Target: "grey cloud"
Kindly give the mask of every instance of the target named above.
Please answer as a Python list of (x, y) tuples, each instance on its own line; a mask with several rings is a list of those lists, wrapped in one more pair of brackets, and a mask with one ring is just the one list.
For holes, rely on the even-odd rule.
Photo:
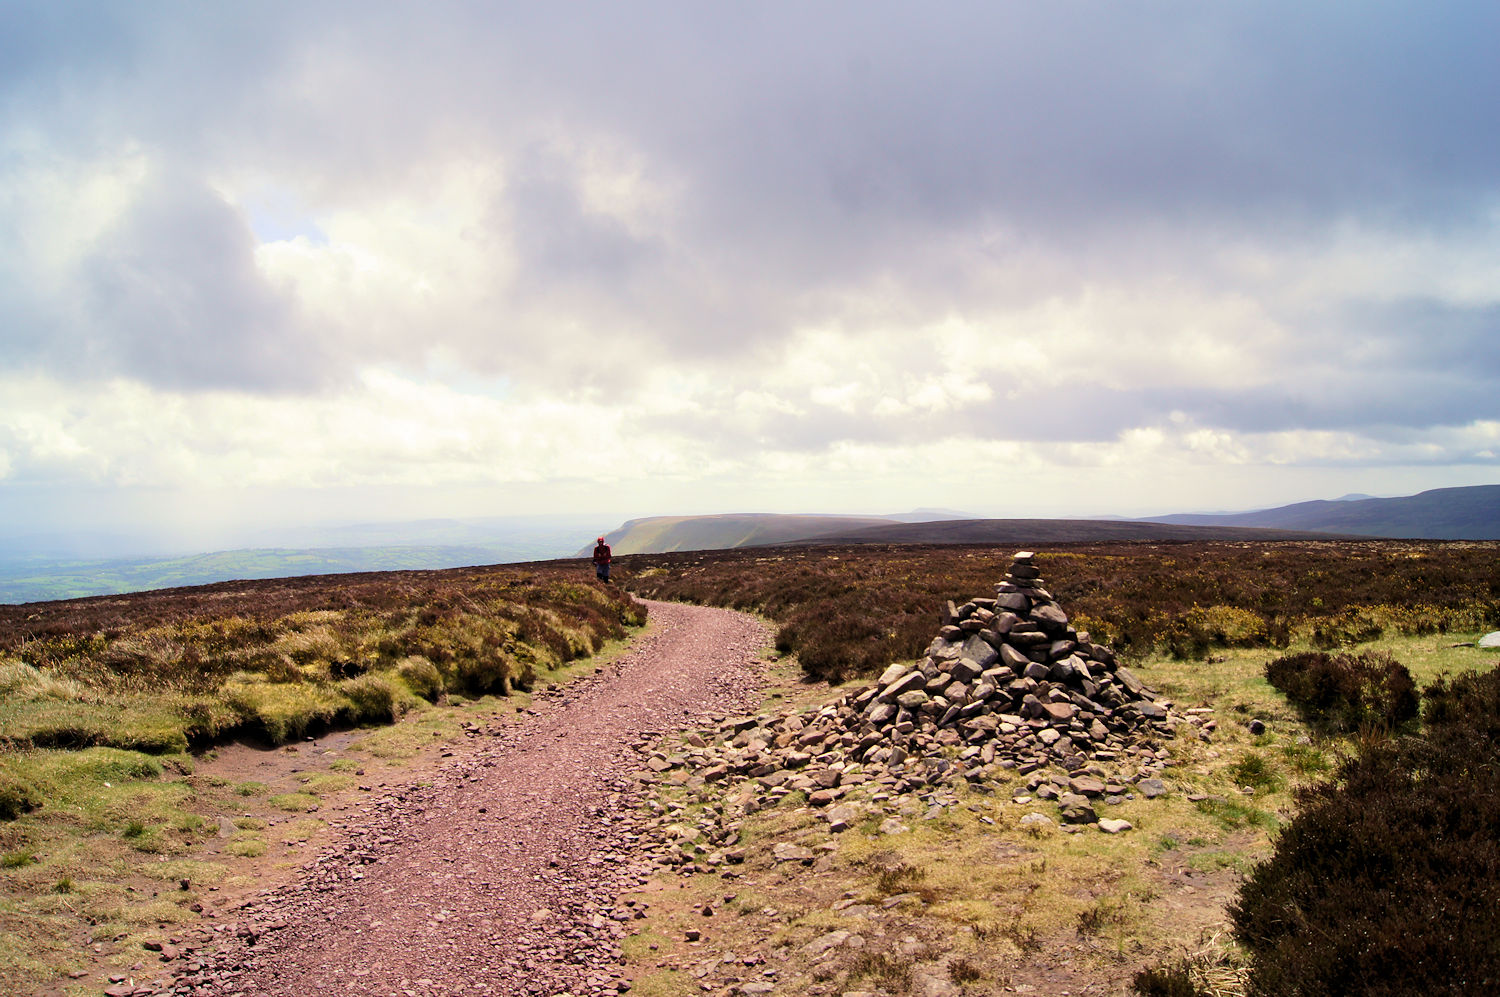
[(181, 389), (209, 387), (267, 390), (307, 389), (322, 383), (328, 374), (321, 345), (305, 332), (294, 306), (267, 283), (253, 261), (253, 238), (243, 218), (211, 191), (188, 181), (158, 176), (114, 228), (104, 236), (82, 263), (76, 278), (85, 304), (85, 317), (73, 334), (54, 344), (60, 366), (78, 365), (85, 373), (127, 373), (146, 383)]
[[(1500, 136), (1487, 119), (1500, 93), (1500, 64), (1489, 51), (1500, 32), (1500, 8), (1479, 3), (1329, 5), (1044, 4), (973, 2), (922, 8), (907, 4), (633, 5), (342, 4), (12, 5), (12, 49), (44, 54), (0, 68), (4, 121), (60, 147), (139, 143), (192, 179), (240, 163), (275, 172), (329, 204), (413, 175), (447, 153), (502, 161), (510, 186), (490, 225), (520, 255), (517, 283), (495, 288), (484, 328), (421, 329), (421, 338), (455, 345), (475, 363), (541, 386), (575, 381), (558, 359), (629, 341), (640, 366), (669, 360), (743, 365), (772, 354), (797, 325), (929, 320), (1068, 295), (1149, 269), (1203, 284), (1205, 293), (1245, 291), (1203, 265), (1202, 247), (1218, 235), (1274, 254), (1348, 218), (1421, 235), (1482, 227), (1500, 175)], [(89, 341), (96, 356), (172, 382), (305, 387), (358, 362), (413, 358), (414, 345), (347, 336), (346, 351), (288, 371), (278, 357), (302, 333), (274, 331), (295, 318), (257, 281), (211, 203), (179, 209), (203, 224), (146, 215), (88, 274), (102, 330)], [(573, 164), (547, 145), (554, 135), (597, 137), (630, 149), (675, 200), (668, 231), (640, 235), (582, 208)], [(1021, 431), (1093, 438), (1169, 404), (1143, 385), (1138, 402), (1090, 391), (1059, 424), (1012, 414)], [(1281, 400), (1259, 393), (1202, 414), (1227, 424), (1250, 419), (1256, 404), (1325, 419), (1319, 384), (1294, 380)], [(1038, 250), (1059, 260), (1049, 286), (1006, 284), (1010, 257)], [(1458, 357), (1483, 347), (1484, 321), (1430, 316)], [(175, 356), (216, 331), (189, 329), (199, 321), (224, 331), (225, 361)], [(832, 421), (777, 431), (789, 439), (875, 431)], [(1329, 339), (1355, 334), (1348, 302), (1332, 299)], [(195, 275), (171, 300), (152, 294), (179, 268)], [(167, 237), (201, 240), (196, 254), (145, 242)], [(588, 383), (629, 390), (630, 372)], [(1388, 314), (1392, 330), (1424, 316)]]

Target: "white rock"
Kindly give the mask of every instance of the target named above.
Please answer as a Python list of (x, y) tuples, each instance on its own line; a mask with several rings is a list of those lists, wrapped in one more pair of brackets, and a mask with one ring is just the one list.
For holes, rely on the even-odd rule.
[(1133, 829), (1133, 825), (1129, 821), (1122, 819), (1103, 819), (1099, 821), (1099, 827), (1102, 832), (1110, 834), (1117, 834), (1127, 830)]

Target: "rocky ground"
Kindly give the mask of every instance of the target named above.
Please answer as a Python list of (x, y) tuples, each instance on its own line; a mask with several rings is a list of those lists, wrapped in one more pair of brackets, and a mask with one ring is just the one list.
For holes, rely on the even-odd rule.
[(625, 655), (591, 677), (536, 696), (527, 723), (478, 729), (467, 751), (457, 751), (433, 782), (375, 796), (339, 821), (340, 841), (302, 867), (297, 881), (220, 916), (212, 927), (159, 941), (163, 973), (118, 980), (105, 992), (112, 997), (167, 993), (205, 995), (403, 994), (616, 995), (630, 989), (621, 971), (619, 942), (638, 908), (616, 903), (621, 893), (644, 884), (655, 868), (641, 847), (640, 745), (665, 733), (741, 711), (756, 700), (761, 682), (758, 656), (768, 643), (769, 632), (750, 616), (709, 608), (653, 602), (651, 630)]

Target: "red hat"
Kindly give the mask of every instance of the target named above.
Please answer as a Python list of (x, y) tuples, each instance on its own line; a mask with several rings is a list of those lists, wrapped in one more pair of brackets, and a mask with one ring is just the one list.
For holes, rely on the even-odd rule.
[(599, 536), (597, 540), (598, 544), (602, 544), (605, 542), (605, 538), (603, 536)]

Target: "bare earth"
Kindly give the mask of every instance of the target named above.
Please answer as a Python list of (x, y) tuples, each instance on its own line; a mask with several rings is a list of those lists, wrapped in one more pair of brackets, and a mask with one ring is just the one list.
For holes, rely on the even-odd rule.
[(342, 842), (306, 865), (295, 883), (260, 898), (218, 930), (216, 955), (199, 950), (197, 969), (178, 977), (176, 993), (227, 995), (392, 994), (424, 997), (455, 994), (612, 995), (623, 991), (619, 944), (629, 912), (616, 906), (617, 895), (645, 883), (653, 869), (636, 845), (633, 818), (640, 786), (629, 777), (641, 767), (632, 745), (648, 737), (753, 706), (762, 680), (754, 661), (771, 636), (749, 616), (711, 608), (652, 602), (650, 631), (608, 669), (534, 701), (537, 715), (524, 724), (494, 727), (448, 763), (430, 787), (374, 798), (344, 822)]

